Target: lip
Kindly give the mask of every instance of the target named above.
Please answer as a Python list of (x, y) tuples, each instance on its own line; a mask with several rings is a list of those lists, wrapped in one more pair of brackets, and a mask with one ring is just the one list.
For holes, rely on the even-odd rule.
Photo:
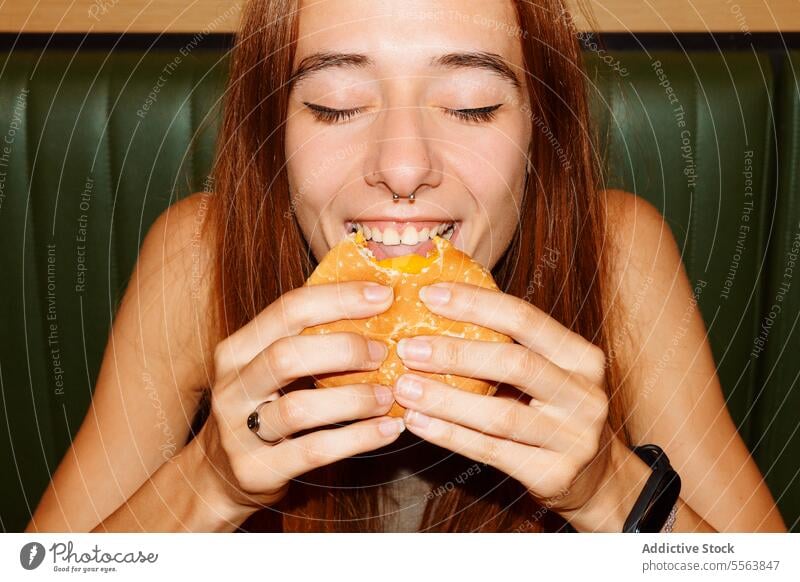
[(371, 216), (367, 217), (360, 217), (357, 219), (350, 219), (345, 222), (345, 228), (348, 232), (354, 222), (362, 224), (372, 222), (394, 223), (398, 225), (414, 224), (419, 223), (432, 223), (436, 224), (443, 223), (461, 223), (459, 219), (429, 216), (409, 217), (387, 216)]
[(349, 220), (354, 222), (377, 221), (418, 222), (430, 221), (453, 222), (460, 220), (444, 209), (437, 209), (435, 215), (431, 209), (426, 210), (422, 208), (417, 209), (409, 208), (404, 209), (398, 208), (386, 213), (385, 214), (376, 208), (371, 212), (360, 213)]

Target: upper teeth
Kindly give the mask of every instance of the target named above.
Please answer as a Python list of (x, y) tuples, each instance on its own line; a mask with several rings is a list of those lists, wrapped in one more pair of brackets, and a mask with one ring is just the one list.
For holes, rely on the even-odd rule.
[(365, 239), (381, 243), (388, 246), (392, 246), (400, 244), (407, 245), (415, 245), (426, 240), (431, 239), (438, 235), (449, 240), (453, 234), (455, 225), (453, 222), (444, 222), (439, 224), (432, 228), (427, 227), (419, 229), (409, 224), (400, 232), (392, 227), (387, 227), (381, 231), (378, 227), (370, 227), (353, 221), (351, 227), (351, 231), (361, 231)]

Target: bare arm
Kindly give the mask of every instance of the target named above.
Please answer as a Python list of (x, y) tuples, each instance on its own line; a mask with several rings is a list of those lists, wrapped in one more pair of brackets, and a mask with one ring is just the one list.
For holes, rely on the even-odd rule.
[(192, 440), (180, 453), (166, 462), (122, 505), (101, 523), (94, 528), (91, 532), (233, 532), (251, 514), (253, 510), (232, 503), (222, 490), (223, 482), (209, 464), (202, 461), (204, 453), (196, 440)]
[[(106, 527), (127, 530), (137, 528), (137, 520), (125, 517), (124, 507), (115, 512), (135, 491), (137, 496), (130, 501), (155, 519), (169, 518), (153, 488), (171, 478), (178, 478), (185, 458), (162, 465), (179, 454), (187, 437), (192, 418), (207, 380), (204, 366), (209, 350), (203, 336), (208, 322), (197, 318), (198, 313), (207, 313), (207, 278), (192, 277), (192, 273), (203, 273), (207, 262), (202, 245), (192, 244), (204, 215), (204, 204), (201, 195), (195, 195), (170, 207), (154, 224), (144, 241), (136, 268), (115, 319), (90, 408), (74, 440), (54, 475), (25, 531), (89, 531), (114, 513)], [(182, 486), (171, 494), (179, 506), (191, 500)], [(151, 474), (157, 477), (153, 483), (146, 481)]]
[[(627, 363), (632, 435), (639, 443), (652, 442), (661, 445), (682, 478), (682, 491), (674, 531), (785, 532), (786, 528), (769, 490), (728, 412), (699, 306), (693, 302), (692, 289), (681, 260), (679, 249), (668, 226), (657, 209), (642, 199), (620, 191), (611, 191), (609, 199), (617, 203), (611, 216), (618, 252), (616, 283), (612, 290), (622, 305), (639, 306), (632, 327), (638, 337), (631, 344)], [(630, 481), (636, 483), (635, 474), (647, 475), (644, 464), (638, 467)]]

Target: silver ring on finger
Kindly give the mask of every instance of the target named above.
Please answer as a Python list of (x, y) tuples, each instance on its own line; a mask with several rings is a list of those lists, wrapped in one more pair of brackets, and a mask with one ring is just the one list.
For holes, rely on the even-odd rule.
[(261, 426), (261, 421), (259, 413), (261, 407), (272, 401), (270, 400), (260, 402), (257, 406), (249, 415), (246, 423), (248, 428), (263, 442), (271, 445), (275, 445), (283, 441), (286, 437), (281, 437), (275, 440), (271, 440), (265, 439), (259, 435), (259, 430)]

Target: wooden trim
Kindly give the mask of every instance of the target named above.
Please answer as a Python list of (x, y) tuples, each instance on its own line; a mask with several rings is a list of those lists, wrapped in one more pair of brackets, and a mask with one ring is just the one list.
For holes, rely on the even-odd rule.
[[(596, 30), (603, 32), (659, 32), (663, 33), (718, 32), (736, 32), (748, 34), (762, 32), (800, 32), (800, 0), (590, 0), (586, 1), (568, 0), (570, 6), (588, 4), (597, 22)], [(577, 10), (575, 20), (579, 29), (588, 30), (595, 28), (587, 25), (581, 13)]]
[(237, 27), (243, 2), (239, 0), (4, 0), (0, 0), (0, 32), (58, 33), (162, 33), (233, 32)]
[[(161, 33), (233, 32), (238, 24), (243, 0), (0, 0), (0, 32), (77, 33), (94, 32)], [(566, 0), (573, 11), (577, 29), (604, 32), (739, 32), (745, 33), (768, 32), (800, 32), (800, 0)], [(577, 5), (588, 5), (598, 26), (592, 27), (581, 13), (573, 8)]]

